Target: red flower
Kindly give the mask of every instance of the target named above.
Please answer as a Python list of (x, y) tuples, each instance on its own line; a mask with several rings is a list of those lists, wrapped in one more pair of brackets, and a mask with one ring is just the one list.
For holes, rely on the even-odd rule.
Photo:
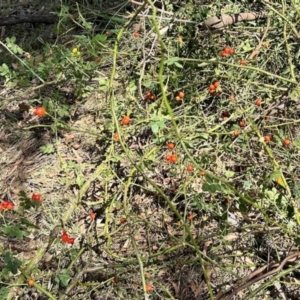
[(9, 210), (13, 210), (14, 206), (15, 205), (11, 202), (10, 202), (6, 205), (6, 209)]
[(41, 201), (41, 194), (37, 194), (33, 193), (32, 196), (32, 200), (37, 201)]
[(65, 232), (64, 231), (61, 237), (61, 238), (63, 242), (67, 242), (68, 238), (69, 238), (67, 233)]
[(14, 208), (14, 204), (13, 203), (6, 200), (3, 200), (1, 204), (0, 202), (0, 210), (6, 209), (8, 210), (12, 210)]
[(66, 242), (69, 244), (73, 244), (75, 240), (75, 238), (71, 238), (69, 236)]
[(95, 219), (96, 217), (96, 213), (91, 212), (89, 215), (91, 219)]
[(64, 243), (73, 244), (75, 240), (75, 238), (73, 238), (69, 237), (67, 233), (64, 231), (61, 237), (61, 238)]

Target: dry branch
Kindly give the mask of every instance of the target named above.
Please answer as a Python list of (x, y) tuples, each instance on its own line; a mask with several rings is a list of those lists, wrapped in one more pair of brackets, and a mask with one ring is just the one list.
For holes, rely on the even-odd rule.
[(227, 14), (220, 15), (222, 16), (220, 17), (214, 16), (207, 19), (207, 20), (203, 22), (202, 27), (212, 30), (216, 30), (221, 29), (229, 25), (244, 21), (250, 21), (255, 20), (261, 18), (266, 18), (268, 13), (264, 12), (260, 12), (258, 13), (254, 12), (250, 12), (248, 13)]
[(17, 16), (12, 16), (8, 17), (0, 18), (0, 26), (15, 25), (15, 24), (26, 23), (40, 23), (51, 24), (56, 22), (57, 20), (57, 16), (53, 15), (21, 15)]

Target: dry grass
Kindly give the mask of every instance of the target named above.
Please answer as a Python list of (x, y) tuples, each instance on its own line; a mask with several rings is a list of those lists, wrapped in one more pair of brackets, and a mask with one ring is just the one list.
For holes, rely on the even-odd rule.
[[(234, 25), (215, 35), (196, 30), (195, 25), (186, 21), (200, 22), (218, 13), (233, 13), (262, 9), (254, 4), (236, 4), (220, 1), (211, 7), (207, 4), (195, 7), (191, 0), (185, 7), (179, 4), (157, 5), (157, 16), (153, 15), (151, 5), (144, 7), (126, 2), (117, 6), (108, 20), (98, 12), (99, 7), (108, 3), (90, 3), (83, 6), (70, 6), (72, 16), (60, 10), (60, 23), (50, 30), (59, 34), (44, 45), (37, 46), (35, 35), (39, 36), (41, 28), (30, 28), (28, 43), (20, 41), (23, 32), (21, 27), (13, 34), (34, 60), (22, 58), (28, 67), (42, 77), (44, 82), (38, 81), (31, 72), (19, 65), (17, 55), (3, 55), (0, 62), (8, 65), (12, 72), (1, 77), (0, 162), (0, 196), (16, 205), (14, 211), (1, 211), (0, 265), (5, 269), (13, 270), (6, 257), (20, 262), (16, 272), (0, 273), (0, 289), (4, 299), (212, 299), (299, 299), (299, 256), (286, 262), (285, 258), (298, 253), (299, 231), (299, 183), (298, 88), (296, 71), (299, 52), (294, 24), (298, 23), (297, 5), (293, 2), (288, 7), (265, 3), (263, 8), (270, 13), (269, 19)], [(20, 192), (26, 194), (29, 202), (33, 192), (43, 195), (41, 206), (23, 210)], [(8, 224), (29, 232), (23, 239), (4, 234), (3, 230)], [(26, 109), (39, 105), (46, 106), (48, 115), (39, 119)], [(167, 26), (172, 13), (177, 21), (167, 33), (157, 37), (158, 29)], [(216, 80), (220, 81), (220, 96), (208, 94), (208, 86)], [(222, 59), (219, 54), (227, 44), (235, 49), (234, 55)], [(64, 230), (76, 240), (72, 246), (61, 242), (61, 236)], [(178, 160), (173, 165), (164, 159), (168, 152), (176, 153)], [(260, 280), (255, 280), (277, 267), (283, 261), (282, 268)], [(120, 125), (123, 115), (129, 115), (131, 119), (129, 126)], [(180, 90), (186, 94), (181, 102), (174, 100)], [(147, 90), (156, 96), (154, 102), (145, 98)], [(263, 266), (269, 266), (252, 279), (251, 274)], [(31, 277), (36, 281), (34, 287), (29, 287), (25, 281)], [(167, 142), (174, 142), (176, 146), (173, 152), (166, 147)], [(126, 27), (123, 21), (131, 19), (135, 25)], [(291, 145), (283, 147), (283, 139), (291, 139)], [(82, 53), (76, 57), (71, 50), (76, 47)], [(139, 37), (133, 37), (137, 24), (139, 23)], [(253, 102), (259, 97), (263, 104), (258, 107)], [(11, 37), (13, 29), (8, 29), (4, 37)], [(271, 137), (271, 143), (264, 142), (265, 134)], [(35, 225), (20, 223), (21, 217)], [(195, 169), (192, 173), (186, 169), (191, 163)], [(89, 218), (92, 211), (98, 216), (95, 220)], [(238, 64), (243, 58), (248, 62), (245, 66)], [(86, 21), (96, 24), (89, 30)], [(234, 129), (239, 131), (239, 137), (232, 136)], [(113, 137), (115, 132), (121, 137), (117, 142)], [(93, 39), (97, 34), (101, 35), (101, 41)], [(238, 125), (241, 120), (245, 121), (245, 128)], [(106, 41), (104, 33), (110, 31)], [(133, 14), (140, 9), (139, 17)]]

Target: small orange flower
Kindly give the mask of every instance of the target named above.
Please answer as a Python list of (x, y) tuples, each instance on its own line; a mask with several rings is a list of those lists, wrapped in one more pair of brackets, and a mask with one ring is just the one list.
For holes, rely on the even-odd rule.
[(151, 292), (153, 290), (153, 286), (151, 284), (147, 283), (146, 286), (146, 292)]
[(170, 150), (173, 150), (175, 148), (175, 144), (171, 142), (169, 142), (168, 141), (167, 146)]
[(256, 98), (255, 105), (257, 106), (261, 106), (261, 100), (259, 97), (257, 100)]
[(130, 122), (130, 117), (128, 116), (124, 116), (121, 121), (121, 124), (124, 125), (128, 125)]
[(35, 282), (34, 281), (33, 279), (29, 279), (28, 281), (28, 285), (31, 286), (33, 286)]
[(239, 135), (239, 131), (238, 130), (234, 130), (233, 133), (234, 137), (237, 137)]
[(167, 153), (165, 157), (168, 162), (171, 162), (172, 154), (171, 153)]
[(241, 120), (240, 122), (239, 120), (239, 126), (242, 128), (246, 126), (245, 121)]
[(194, 169), (193, 165), (188, 165), (186, 169), (188, 172), (192, 172)]
[(118, 141), (119, 141), (119, 137), (118, 133), (114, 133), (113, 136), (113, 140)]
[(116, 277), (113, 277), (111, 280), (112, 283), (115, 284), (119, 281), (118, 280)]
[(89, 215), (91, 219), (95, 219), (96, 217), (96, 213), (92, 212), (89, 214)]
[(183, 99), (185, 95), (184, 92), (180, 91), (178, 94), (178, 96), (182, 99)]
[(127, 222), (126, 218), (122, 217), (120, 219), (120, 223), (123, 224), (125, 224)]
[(214, 82), (213, 86), (215, 87), (213, 88), (218, 88), (220, 86), (220, 82), (219, 81), (215, 81), (217, 82)]
[(177, 155), (176, 154), (172, 154), (171, 157), (171, 161), (172, 163), (176, 163), (177, 161)]

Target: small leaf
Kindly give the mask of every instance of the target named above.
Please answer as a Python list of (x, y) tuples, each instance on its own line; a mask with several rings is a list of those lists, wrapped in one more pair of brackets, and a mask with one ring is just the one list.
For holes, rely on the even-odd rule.
[(300, 141), (298, 140), (293, 140), (293, 145), (297, 147), (299, 150), (300, 148)]
[(7, 235), (11, 237), (16, 237), (23, 240), (24, 236), (28, 236), (30, 234), (29, 232), (24, 230), (16, 225), (6, 225), (2, 227), (2, 231)]
[(300, 98), (300, 87), (296, 87), (290, 94), (289, 97), (290, 95), (291, 100), (296, 101), (298, 101)]
[(107, 35), (103, 34), (97, 34), (93, 37), (93, 41), (94, 41), (102, 43), (107, 40)]
[(174, 65), (179, 68), (183, 68), (183, 65), (177, 62), (175, 62)]
[(225, 175), (227, 178), (232, 178), (233, 177), (235, 173), (232, 171), (227, 171), (226, 170)]
[(70, 278), (70, 276), (67, 269), (62, 269), (60, 274), (59, 274), (55, 277), (55, 281), (65, 287), (68, 286), (68, 282)]
[(281, 173), (280, 170), (275, 170), (269, 177), (269, 181), (273, 181), (271, 180), (281, 177)]
[(20, 220), (22, 224), (27, 225), (29, 227), (35, 228), (36, 229), (40, 229), (40, 228), (32, 223), (26, 219), (25, 218), (21, 218)]
[(199, 137), (200, 137), (206, 140), (209, 138), (209, 134), (205, 133), (201, 133), (200, 135), (199, 133)]
[(169, 66), (172, 65), (180, 59), (177, 57), (172, 57), (164, 61), (165, 64)]
[(221, 191), (222, 189), (221, 185), (220, 185), (216, 183), (215, 183), (210, 184), (204, 183), (202, 187), (203, 191), (207, 191), (213, 193), (218, 192), (216, 191)]
[(156, 134), (156, 132), (157, 134), (159, 130), (159, 126), (156, 124), (153, 123), (151, 124), (150, 125), (152, 132)]
[(9, 292), (9, 288), (5, 287), (2, 287), (0, 290), (0, 300), (6, 300), (8, 297)]
[(14, 274), (16, 274), (18, 270), (18, 269), (22, 264), (22, 262), (20, 260), (13, 258), (9, 252), (7, 252), (4, 257), (4, 261), (6, 264), (7, 269), (8, 269)]
[(42, 152), (42, 153), (46, 154), (50, 154), (55, 152), (54, 147), (52, 144), (48, 143), (45, 145), (40, 147), (40, 149)]

